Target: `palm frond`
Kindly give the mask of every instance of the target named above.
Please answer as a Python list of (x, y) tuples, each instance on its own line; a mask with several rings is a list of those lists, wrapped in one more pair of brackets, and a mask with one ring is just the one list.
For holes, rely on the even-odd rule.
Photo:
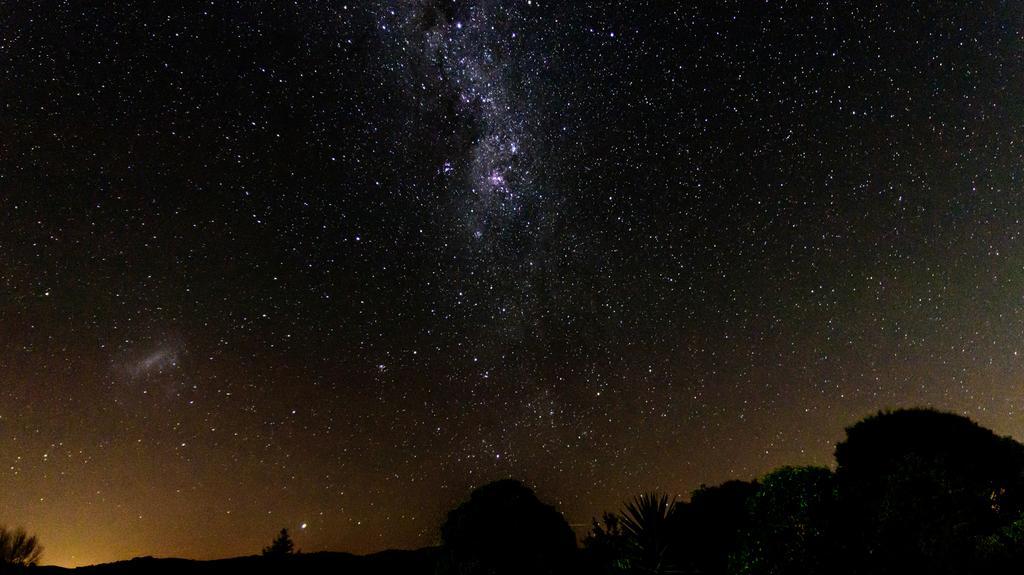
[(632, 556), (630, 562), (635, 570), (644, 573), (661, 574), (672, 572), (666, 561), (666, 555), (671, 545), (672, 531), (677, 505), (675, 500), (670, 500), (668, 495), (653, 493), (639, 494), (626, 504), (620, 516), (621, 526)]

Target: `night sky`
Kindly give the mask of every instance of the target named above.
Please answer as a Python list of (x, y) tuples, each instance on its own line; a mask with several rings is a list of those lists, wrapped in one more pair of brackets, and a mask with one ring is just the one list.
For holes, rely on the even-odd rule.
[(484, 482), (510, 475), (524, 480), (583, 532), (592, 517), (642, 489), (685, 495), (701, 484), (752, 478), (783, 464), (828, 464), (845, 425), (884, 407), (927, 405), (967, 415), (999, 432), (1024, 439), (1024, 6), (1013, 0), (875, 2), (444, 0), (284, 2), (62, 2), (15, 0), (0, 6), (0, 523), (35, 531), (46, 548), (44, 563), (76, 565), (148, 555), (208, 558), (256, 553), (286, 526), (301, 549), (364, 551), (436, 544), (444, 513)]

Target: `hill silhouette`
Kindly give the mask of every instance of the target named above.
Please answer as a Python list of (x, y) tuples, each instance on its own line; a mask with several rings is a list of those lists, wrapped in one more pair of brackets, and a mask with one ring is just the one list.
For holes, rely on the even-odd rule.
[(203, 561), (174, 558), (159, 558), (145, 557), (105, 564), (73, 568), (46, 566), (24, 569), (25, 573), (40, 575), (215, 575), (239, 573), (251, 574), (260, 573), (294, 573), (306, 575), (335, 575), (342, 573), (349, 575), (433, 575), (438, 550), (432, 547), (418, 550), (390, 550), (367, 555), (357, 555), (340, 552), (320, 552), (295, 554), (284, 557), (270, 557), (258, 555)]

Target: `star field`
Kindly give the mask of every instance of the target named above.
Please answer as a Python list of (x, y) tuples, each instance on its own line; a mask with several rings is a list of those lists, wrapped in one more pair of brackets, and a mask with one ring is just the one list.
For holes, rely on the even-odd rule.
[(369, 551), (436, 544), (443, 514), (481, 483), (510, 475), (525, 480), (578, 526), (641, 489), (686, 494), (701, 484), (757, 476), (783, 464), (828, 464), (844, 426), (883, 407), (927, 405), (968, 415), (998, 432), (1024, 439), (1024, 6), (1013, 2), (562, 2), (531, 0), (296, 2), (114, 3), (106, 6), (13, 1), (0, 17), (0, 521), (25, 526), (42, 539), (45, 564), (78, 565), (148, 555), (205, 558), (255, 553), (286, 525), (302, 550)]

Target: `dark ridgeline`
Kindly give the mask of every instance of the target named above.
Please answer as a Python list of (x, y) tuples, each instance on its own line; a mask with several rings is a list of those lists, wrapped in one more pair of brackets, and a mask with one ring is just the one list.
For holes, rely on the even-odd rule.
[(310, 575), (432, 575), (437, 549), (428, 548), (410, 551), (391, 550), (364, 556), (359, 556), (346, 553), (326, 552), (291, 554), (281, 557), (253, 556), (207, 561), (196, 561), (183, 559), (143, 557), (121, 562), (70, 569), (55, 567), (38, 567), (24, 570), (27, 575), (224, 575), (270, 573)]
[[(501, 480), (476, 489), (467, 501), (451, 511), (441, 528), (441, 547), (411, 551), (391, 551), (365, 556), (336, 553), (296, 553), (286, 529), (262, 555), (213, 561), (143, 558), (73, 570), (85, 574), (343, 573), (349, 575), (644, 575), (667, 574), (712, 575), (909, 575), (999, 575), (1020, 573), (1024, 567), (1024, 445), (979, 426), (967, 418), (923, 408), (878, 413), (847, 429), (847, 438), (836, 446), (836, 471), (819, 467), (783, 467), (753, 482), (735, 481), (696, 490), (687, 503), (649, 492), (629, 500), (622, 511), (605, 513), (579, 547), (564, 517), (519, 481)], [(0, 572), (65, 573), (67, 568), (10, 566), (30, 564), (39, 554), (24, 554), (25, 532), (0, 531), (4, 563)], [(12, 552), (12, 541), (21, 541), (21, 554)]]

